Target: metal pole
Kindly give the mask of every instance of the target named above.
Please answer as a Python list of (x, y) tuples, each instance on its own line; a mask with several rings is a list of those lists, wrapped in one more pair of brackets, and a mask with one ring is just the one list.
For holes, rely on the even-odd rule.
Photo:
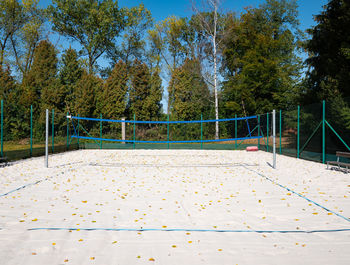
[(299, 153), (300, 137), (300, 107), (298, 104), (297, 117), (297, 158), (299, 158)]
[(54, 109), (52, 109), (52, 153), (54, 153)]
[(203, 139), (203, 121), (202, 123), (203, 117), (201, 112), (201, 149), (203, 149), (203, 141), (202, 143)]
[(277, 111), (273, 110), (273, 120), (272, 118), (273, 126), (273, 168), (276, 169), (276, 112)]
[(167, 146), (169, 150), (169, 113), (167, 116), (167, 122), (168, 120), (167, 127)]
[[(126, 127), (125, 124), (126, 126), (125, 122), (122, 122), (122, 140), (124, 140), (122, 143), (123, 144), (125, 144), (125, 127)], [(123, 120), (121, 121), (125, 121), (125, 117), (121, 119)]]
[[(258, 115), (258, 137), (260, 137), (260, 115)], [(260, 151), (260, 138), (258, 138), (258, 148)]]
[(267, 139), (266, 143), (267, 147), (266, 150), (267, 148), (267, 152), (269, 152), (269, 113), (267, 113)]
[(3, 100), (1, 100), (1, 157), (3, 157)]
[(102, 149), (102, 114), (100, 114), (100, 120), (101, 118), (100, 123), (100, 140), (101, 138), (100, 143), (100, 149)]
[[(79, 124), (79, 120), (78, 118), (77, 129), (77, 133), (78, 139), (77, 137), (78, 150), (79, 148), (79, 131), (80, 127)], [(77, 116), (79, 119), (79, 114)]]
[(279, 153), (282, 154), (282, 110), (280, 110), (279, 123), (279, 143), (280, 141), (279, 146)]
[(30, 156), (32, 156), (32, 150), (33, 136), (32, 138), (33, 134), (33, 125), (32, 121), (33, 111), (32, 105), (31, 104), (30, 111)]
[[(235, 138), (237, 138), (237, 116), (235, 113)], [(236, 150), (238, 146), (237, 145), (237, 140), (235, 140), (235, 148)]]
[(322, 163), (325, 164), (325, 100), (323, 100), (323, 112), (322, 129)]
[(46, 131), (45, 148), (45, 167), (48, 168), (48, 145), (49, 129), (49, 111), (50, 110), (46, 109)]
[(67, 111), (67, 136), (66, 143), (67, 151), (69, 148), (69, 121), (68, 117), (69, 113)]
[(136, 125), (136, 122), (135, 124), (136, 119), (136, 115), (134, 113), (134, 119), (133, 134), (133, 141), (134, 139), (133, 144), (133, 149), (135, 149), (135, 145), (136, 135), (136, 127), (135, 129)]

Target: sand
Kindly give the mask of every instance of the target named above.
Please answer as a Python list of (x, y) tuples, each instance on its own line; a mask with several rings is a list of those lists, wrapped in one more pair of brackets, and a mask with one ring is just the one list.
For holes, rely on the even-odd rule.
[(271, 169), (272, 155), (264, 152), (188, 150), (80, 150), (50, 156), (48, 169), (44, 168), (43, 157), (19, 161), (8, 167), (0, 168), (0, 264), (188, 264), (348, 264), (350, 259), (350, 175), (334, 170), (326, 170), (326, 165), (277, 155), (277, 169)]

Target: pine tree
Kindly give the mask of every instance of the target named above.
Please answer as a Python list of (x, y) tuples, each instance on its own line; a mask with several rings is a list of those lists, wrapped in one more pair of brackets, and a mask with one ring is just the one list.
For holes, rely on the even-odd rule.
[(57, 65), (58, 61), (57, 57), (57, 53), (53, 45), (48, 40), (42, 40), (35, 49), (33, 63), (32, 67), (26, 76), (24, 76), (22, 85), (23, 87), (23, 102), (25, 106), (33, 105), (34, 109), (34, 112), (41, 111), (47, 107), (51, 108), (58, 107), (62, 104), (61, 99), (62, 92), (57, 80)]
[(77, 83), (75, 88), (73, 92), (73, 106), (72, 111), (74, 115), (79, 115), (85, 117), (92, 117), (97, 115), (96, 110), (96, 95), (97, 91), (101, 90), (102, 84), (102, 80), (92, 74), (87, 74), (89, 73), (84, 72), (81, 78)]
[(101, 90), (98, 91), (97, 109), (102, 114), (104, 118), (111, 119), (119, 119), (125, 116), (127, 104), (128, 80), (127, 66), (124, 62), (120, 60), (115, 66), (111, 73), (109, 77), (106, 81)]
[(199, 119), (201, 114), (207, 111), (210, 105), (210, 95), (209, 90), (201, 74), (201, 69), (199, 61), (186, 59), (183, 65), (178, 68), (174, 71), (169, 85), (170, 101), (170, 109), (173, 119), (182, 120), (190, 120)]
[(160, 82), (159, 76), (156, 74), (152, 76), (147, 65), (143, 63), (136, 59), (133, 64), (131, 71), (130, 78), (129, 105), (130, 119), (135, 114), (137, 119), (142, 120), (148, 120), (155, 119), (159, 118), (160, 104), (162, 90)]
[(350, 80), (350, 1), (340, 0), (331, 0), (325, 7), (321, 14), (314, 17), (318, 23), (315, 27), (308, 30), (312, 37), (307, 43), (306, 46), (310, 56), (307, 60), (311, 70), (308, 75), (309, 87), (309, 101), (319, 101), (323, 99), (329, 99), (337, 95), (345, 97), (350, 97), (350, 90), (349, 88)]
[(62, 56), (62, 67), (61, 67), (59, 76), (60, 82), (65, 88), (65, 101), (67, 108), (68, 112), (72, 107), (72, 103), (73, 105), (72, 98), (74, 89), (77, 83), (80, 79), (82, 75), (83, 71), (83, 69), (81, 65), (81, 62), (79, 61), (77, 52), (74, 49), (70, 48), (66, 50)]

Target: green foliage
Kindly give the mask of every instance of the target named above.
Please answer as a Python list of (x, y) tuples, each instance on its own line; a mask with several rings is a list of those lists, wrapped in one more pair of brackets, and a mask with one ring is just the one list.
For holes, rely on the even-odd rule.
[(51, 15), (51, 19), (54, 25), (53, 29), (64, 36), (69, 37), (79, 42), (82, 47), (81, 54), (88, 56), (88, 65), (89, 73), (92, 74), (98, 58), (106, 52), (106, 51), (114, 46), (113, 40), (117, 38), (126, 23), (125, 14), (125, 10), (118, 7), (117, 1), (109, 0), (53, 0), (52, 4), (49, 8)]
[(203, 113), (209, 109), (209, 103), (210, 95), (209, 90), (202, 76), (200, 64), (198, 60), (192, 60), (186, 59), (183, 65), (174, 71), (169, 86), (170, 110), (173, 117), (178, 120), (190, 120), (199, 119), (202, 112)]
[[(35, 113), (41, 109), (40, 103), (44, 103), (46, 106), (50, 101), (48, 93), (45, 93), (49, 90), (55, 90), (57, 83), (57, 67), (58, 61), (57, 56), (57, 52), (52, 44), (48, 41), (44, 40), (39, 43), (34, 52), (33, 64), (30, 70), (26, 76), (24, 76), (22, 85), (23, 89), (23, 96), (22, 103), (26, 106), (33, 105)], [(46, 91), (42, 96), (44, 90)], [(61, 104), (57, 102), (56, 104)]]
[(97, 108), (98, 112), (103, 115), (104, 118), (109, 119), (120, 119), (126, 115), (127, 100), (128, 84), (128, 78), (127, 65), (123, 61), (119, 61), (115, 66), (110, 75), (102, 87), (102, 89), (98, 91)]
[(162, 90), (161, 81), (157, 71), (152, 75), (147, 65), (143, 63), (136, 59), (133, 64), (130, 74), (129, 106), (129, 110), (130, 118), (133, 118), (133, 114), (135, 114), (138, 120), (156, 120), (159, 118), (161, 107), (160, 101), (161, 101)]
[(0, 1), (0, 49), (1, 47), (0, 54), (0, 65), (2, 65), (4, 61), (5, 52), (11, 37), (23, 26), (26, 20), (24, 8), (19, 1), (15, 0), (11, 1)]
[(70, 48), (65, 51), (65, 52), (62, 56), (62, 66), (60, 70), (59, 77), (61, 85), (65, 87), (66, 94), (64, 100), (68, 110), (72, 109), (72, 104), (73, 104), (72, 100), (74, 88), (75, 88), (77, 83), (80, 79), (82, 75), (83, 71), (83, 69), (77, 53), (74, 49)]
[(96, 97), (97, 91), (101, 90), (102, 84), (102, 80), (94, 75), (84, 72), (81, 78), (77, 83), (75, 89), (73, 93), (73, 102), (72, 113), (75, 115), (79, 115), (83, 117), (92, 117), (95, 115)]
[(148, 9), (145, 8), (143, 4), (138, 5), (140, 6), (130, 8), (129, 10), (126, 10), (127, 21), (125, 29), (122, 35), (122, 41), (119, 46), (115, 45), (110, 49), (108, 51), (108, 57), (111, 58), (113, 64), (117, 63), (120, 60), (124, 61), (129, 68), (135, 59), (142, 60), (145, 58), (146, 50), (146, 46), (145, 35), (147, 31), (152, 25), (153, 21), (151, 13)]
[(226, 113), (247, 115), (254, 113), (261, 113), (270, 111), (274, 108), (278, 109), (287, 107), (292, 101), (299, 82), (298, 78), (300, 74), (301, 66), (301, 61), (296, 55), (296, 50), (299, 44), (299, 40), (302, 36), (297, 28), (298, 24), (297, 17), (297, 7), (295, 1), (285, 1), (269, 0), (258, 8), (248, 8), (239, 20), (231, 20), (232, 25), (230, 35), (225, 39), (224, 60), (224, 69), (225, 81), (223, 87), (224, 107)]
[(328, 99), (338, 94), (348, 98), (350, 94), (349, 86), (350, 82), (350, 59), (349, 55), (350, 45), (350, 5), (349, 1), (341, 0), (331, 0), (325, 7), (324, 11), (314, 17), (318, 24), (308, 31), (312, 38), (306, 44), (306, 48), (310, 55), (307, 62), (310, 67), (308, 78), (309, 93), (308, 100), (311, 101)]

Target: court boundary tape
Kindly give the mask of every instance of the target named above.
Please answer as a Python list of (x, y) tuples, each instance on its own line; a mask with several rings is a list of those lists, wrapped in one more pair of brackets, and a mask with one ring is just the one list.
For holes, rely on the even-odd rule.
[(349, 222), (350, 222), (350, 218), (348, 218), (336, 212), (331, 210), (324, 206), (316, 202), (289, 188), (285, 186), (284, 186), (272, 179), (259, 172), (252, 169), (247, 168), (246, 166), (242, 165), (244, 168), (250, 171), (255, 173), (271, 182), (280, 187), (285, 189), (294, 194), (306, 200), (323, 209), (331, 213), (336, 215), (341, 218)]
[(64, 172), (60, 172), (62, 173), (59, 173), (53, 176), (49, 177), (47, 177), (44, 179), (39, 180), (31, 183), (26, 184), (12, 190), (2, 194), (0, 194), (0, 198), (8, 195), (15, 192), (26, 188), (40, 183), (48, 180), (54, 177), (56, 177), (60, 175), (60, 174), (64, 174)]
[(215, 229), (217, 230), (211, 229), (193, 229), (171, 228), (166, 228), (162, 229), (158, 228), (73, 228), (51, 227), (46, 228), (30, 228), (26, 230), (31, 231), (47, 230), (54, 231), (124, 231), (147, 232), (188, 232), (206, 232), (229, 233), (315, 233), (338, 232), (350, 232), (350, 228), (338, 229), (331, 229), (321, 230), (323, 229), (315, 230), (229, 230)]

